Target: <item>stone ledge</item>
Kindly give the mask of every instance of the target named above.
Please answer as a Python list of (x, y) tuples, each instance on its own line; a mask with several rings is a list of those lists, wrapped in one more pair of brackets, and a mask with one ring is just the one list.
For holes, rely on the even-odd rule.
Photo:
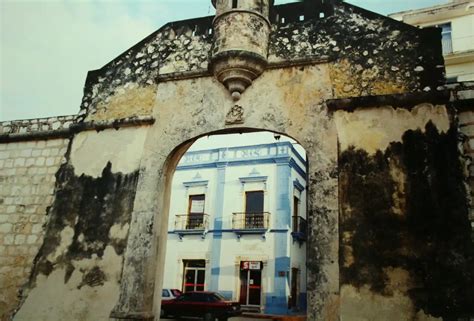
[[(117, 129), (125, 127), (129, 127), (145, 125), (150, 125), (154, 123), (155, 119), (149, 115), (144, 117), (135, 117), (102, 121), (94, 121), (78, 122), (76, 118), (73, 120), (63, 121), (63, 127), (56, 129), (38, 130), (32, 129), (30, 125), (36, 121), (37, 123), (42, 122), (47, 123), (50, 118), (36, 119), (31, 120), (6, 122), (0, 123), (0, 143), (6, 143), (19, 141), (42, 140), (60, 138), (67, 138), (82, 131), (93, 130), (99, 131), (112, 128)], [(16, 127), (15, 131), (10, 129), (15, 127), (11, 125), (17, 123), (25, 125), (21, 127)], [(1, 130), (6, 127), (11, 128), (7, 131)], [(16, 128), (27, 128), (21, 131)], [(67, 122), (70, 122), (66, 128), (65, 126)], [(66, 117), (76, 117), (74, 116), (63, 116)]]
[(332, 111), (342, 110), (349, 111), (353, 111), (358, 108), (369, 107), (390, 106), (402, 108), (411, 109), (417, 105), (423, 103), (444, 104), (449, 103), (450, 94), (450, 90), (440, 90), (442, 91), (430, 92), (411, 92), (399, 94), (382, 95), (374, 96), (367, 96), (338, 99), (330, 99), (326, 101), (329, 110)]

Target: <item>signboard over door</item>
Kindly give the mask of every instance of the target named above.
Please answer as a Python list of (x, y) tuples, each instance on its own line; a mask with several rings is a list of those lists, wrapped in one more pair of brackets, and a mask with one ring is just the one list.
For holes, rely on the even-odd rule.
[(261, 270), (261, 262), (259, 261), (242, 261), (241, 264), (241, 270)]

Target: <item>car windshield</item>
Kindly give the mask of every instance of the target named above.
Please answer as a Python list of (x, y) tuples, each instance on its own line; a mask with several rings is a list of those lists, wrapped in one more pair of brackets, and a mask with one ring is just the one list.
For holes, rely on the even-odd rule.
[(178, 297), (182, 294), (180, 290), (175, 289), (171, 289), (172, 294), (176, 297)]
[(224, 297), (219, 293), (214, 293), (210, 296), (216, 301), (224, 301), (226, 300), (225, 297)]

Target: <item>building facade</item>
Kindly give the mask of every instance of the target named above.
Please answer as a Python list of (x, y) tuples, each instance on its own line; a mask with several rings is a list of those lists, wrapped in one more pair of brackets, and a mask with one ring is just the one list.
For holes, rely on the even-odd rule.
[(443, 54), (446, 68), (446, 76), (448, 83), (468, 81), (474, 81), (474, 2), (471, 0), (451, 0), (448, 3), (420, 9), (400, 12), (389, 15), (390, 17), (408, 24), (423, 28), (428, 27), (438, 27), (442, 29), (441, 37)]
[(275, 314), (305, 313), (306, 307), (306, 159), (295, 150), (289, 141), (267, 144), (186, 152), (180, 162), (173, 178), (163, 287), (192, 291), (207, 290), (218, 291), (230, 300), (239, 301), (245, 309)]

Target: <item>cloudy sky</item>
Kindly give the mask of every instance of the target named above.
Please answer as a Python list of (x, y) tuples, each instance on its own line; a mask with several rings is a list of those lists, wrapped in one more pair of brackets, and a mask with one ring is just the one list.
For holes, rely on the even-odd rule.
[[(169, 21), (179, 20), (213, 14), (213, 9), (209, 0), (14, 0), (0, 0), (0, 120), (22, 119), (74, 114), (78, 112), (87, 71), (99, 68)], [(349, 0), (350, 3), (384, 14), (446, 2), (446, 0)], [(276, 0), (277, 3), (294, 2), (287, 0)]]

